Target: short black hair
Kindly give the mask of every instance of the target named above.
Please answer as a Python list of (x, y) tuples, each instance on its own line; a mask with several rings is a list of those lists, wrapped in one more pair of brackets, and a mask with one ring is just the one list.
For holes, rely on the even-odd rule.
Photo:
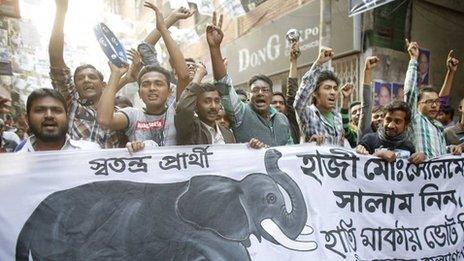
[(445, 105), (442, 109), (441, 111), (446, 115), (449, 115), (452, 120), (454, 116), (454, 110), (451, 106), (447, 105)]
[(281, 92), (273, 92), (273, 96), (277, 95), (282, 97), (284, 102), (284, 105), (286, 105), (286, 100), (285, 95)]
[(335, 82), (339, 87), (340, 83), (340, 79), (336, 76), (334, 72), (327, 70), (323, 70), (317, 79), (316, 83), (316, 87), (315, 91), (319, 88), (322, 83), (323, 82), (327, 80), (331, 80)]
[(81, 71), (89, 68), (95, 70), (97, 74), (99, 79), (102, 81), (104, 80), (104, 78), (103, 74), (92, 65), (90, 64), (83, 64), (85, 65), (81, 65), (76, 68), (74, 74), (74, 80), (75, 82), (76, 75)]
[(391, 113), (395, 111), (401, 111), (405, 112), (406, 116), (405, 117), (405, 121), (406, 123), (410, 123), (411, 119), (411, 110), (409, 107), (408, 103), (407, 103), (403, 101), (394, 101), (385, 106), (385, 113), (391, 112), (389, 113)]
[(420, 89), (417, 100), (418, 102), (421, 101), (422, 98), (425, 92), (426, 93), (434, 92), (438, 94), (438, 92), (432, 87), (424, 87)]
[(262, 74), (258, 74), (251, 77), (248, 83), (248, 86), (250, 86), (255, 82), (259, 80), (261, 80), (267, 83), (272, 91), (273, 87), (273, 83), (271, 79), (267, 76)]
[(216, 85), (219, 84), (223, 84), (221, 83), (215, 83), (217, 84), (209, 83), (203, 83), (201, 84), (200, 85), (200, 91), (196, 94), (199, 95), (200, 95), (205, 92), (217, 91), (221, 97), (221, 94), (218, 89)]
[(246, 91), (242, 89), (237, 89), (236, 91), (237, 95), (243, 95), (248, 98), (248, 95)]
[(46, 97), (50, 97), (55, 99), (61, 102), (67, 114), (67, 106), (66, 101), (62, 95), (57, 91), (53, 89), (45, 88), (41, 88), (35, 90), (28, 96), (26, 104), (26, 110), (27, 114), (29, 114), (31, 110), (33, 102), (38, 99), (40, 99)]
[(385, 107), (381, 105), (377, 106), (374, 106), (372, 110), (372, 114), (379, 112), (385, 113)]
[(350, 109), (350, 110), (354, 107), (358, 105), (361, 105), (361, 102), (357, 101), (355, 101), (351, 103), (349, 107)]
[(141, 77), (145, 74), (149, 72), (158, 72), (164, 75), (166, 79), (168, 87), (169, 89), (171, 80), (171, 76), (170, 72), (162, 67), (154, 65), (149, 65), (144, 67), (143, 67), (141, 71), (139, 73), (137, 78), (137, 82), (140, 88), (141, 81)]

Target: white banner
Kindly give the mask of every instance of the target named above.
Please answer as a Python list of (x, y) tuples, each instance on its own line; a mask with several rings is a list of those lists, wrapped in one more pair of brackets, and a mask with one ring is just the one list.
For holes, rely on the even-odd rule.
[(0, 260), (62, 260), (314, 260), (464, 260), (464, 161), (462, 157), (446, 156), (415, 166), (402, 159), (390, 164), (373, 157), (360, 156), (347, 149), (312, 146), (308, 144), (273, 148), (265, 150), (252, 150), (241, 144), (236, 145), (163, 147), (131, 156), (123, 149), (89, 152), (77, 151), (19, 154), (1, 154), (0, 159)]

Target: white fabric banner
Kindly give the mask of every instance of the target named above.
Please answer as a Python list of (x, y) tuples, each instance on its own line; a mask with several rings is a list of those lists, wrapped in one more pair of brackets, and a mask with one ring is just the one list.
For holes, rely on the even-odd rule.
[(0, 155), (0, 260), (62, 260), (351, 260), (464, 260), (464, 161), (462, 157), (446, 156), (416, 166), (402, 160), (389, 164), (374, 157), (360, 156), (347, 149), (313, 146), (309, 144), (258, 150), (249, 149), (243, 144), (218, 146), (193, 146), (163, 147), (131, 156), (123, 149), (97, 151), (72, 151)]

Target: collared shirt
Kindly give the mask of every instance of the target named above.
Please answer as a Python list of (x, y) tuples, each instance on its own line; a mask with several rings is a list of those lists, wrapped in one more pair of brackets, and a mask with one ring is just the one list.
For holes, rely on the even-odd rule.
[(417, 85), (417, 68), (418, 62), (412, 59), (409, 63), (404, 85), (405, 91), (405, 101), (410, 105), (412, 116), (411, 126), (414, 133), (414, 142), (417, 152), (422, 152), (428, 159), (431, 158), (446, 154), (446, 141), (443, 133), (444, 129), (442, 124), (438, 121), (427, 117), (418, 112), (417, 107), (418, 92), (419, 92)]
[(84, 99), (80, 99), (77, 91), (75, 87), (73, 78), (69, 68), (54, 68), (50, 67), (50, 76), (54, 89), (60, 92), (66, 100), (68, 111), (68, 132), (72, 139), (79, 140), (88, 140), (97, 143), (104, 148), (113, 148), (124, 147), (126, 139), (122, 132), (107, 130), (100, 127), (96, 119), (96, 107), (89, 101)]
[[(89, 141), (79, 140), (74, 140), (68, 135), (70, 134), (66, 134), (66, 139), (64, 144), (60, 150), (99, 150), (100, 146), (97, 144)], [(37, 142), (37, 138), (33, 135), (32, 135), (18, 145), (18, 146), (15, 150), (15, 152), (33, 152), (35, 151), (34, 146), (35, 146)]]
[(201, 121), (201, 122), (206, 129), (208, 130), (211, 135), (212, 140), (212, 144), (226, 144), (223, 136), (216, 122), (214, 128)]
[(299, 117), (301, 128), (307, 139), (314, 135), (321, 135), (325, 136), (325, 144), (339, 146), (345, 146), (344, 133), (341, 114), (334, 110), (332, 111), (334, 118), (334, 127), (329, 123), (317, 108), (314, 104), (308, 105), (309, 99), (316, 88), (316, 81), (322, 71), (322, 66), (315, 64), (314, 63), (310, 70), (303, 76), (301, 84), (296, 96), (294, 104), (295, 109)]
[(252, 138), (257, 138), (262, 142), (270, 146), (280, 146), (288, 144), (293, 144), (293, 140), (291, 134), (290, 125), (286, 116), (276, 110), (272, 106), (268, 106), (266, 118), (256, 113), (250, 105), (241, 101), (236, 92), (233, 86), (231, 77), (229, 75), (225, 75), (222, 79), (216, 81), (216, 86), (222, 97), (221, 101), (226, 113), (231, 120), (231, 127), (234, 133), (237, 142), (247, 142)]

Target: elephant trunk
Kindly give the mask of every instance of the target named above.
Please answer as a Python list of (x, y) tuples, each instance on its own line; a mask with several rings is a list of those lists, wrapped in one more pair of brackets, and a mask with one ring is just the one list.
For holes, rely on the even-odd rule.
[(272, 149), (267, 151), (265, 155), (265, 164), (267, 173), (287, 192), (290, 198), (291, 206), (292, 211), (288, 212), (285, 207), (282, 210), (282, 215), (272, 219), (280, 228), (285, 235), (291, 239), (294, 239), (300, 235), (307, 221), (307, 210), (303, 195), (297, 184), (292, 180), (288, 174), (280, 170), (278, 166), (278, 161), (282, 154), (276, 150)]

